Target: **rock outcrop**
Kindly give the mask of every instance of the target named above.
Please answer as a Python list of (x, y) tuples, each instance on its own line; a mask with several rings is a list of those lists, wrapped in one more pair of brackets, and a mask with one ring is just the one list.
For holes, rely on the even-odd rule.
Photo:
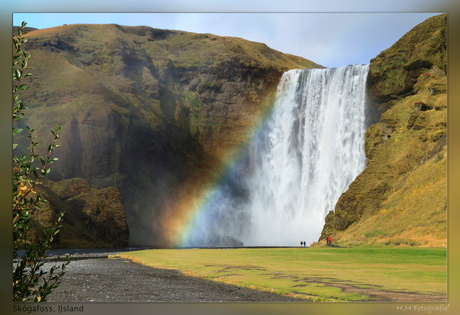
[(124, 247), (128, 245), (129, 237), (129, 232), (125, 216), (121, 195), (115, 188), (109, 187), (99, 190), (92, 187), (88, 181), (80, 178), (74, 178), (57, 182), (44, 179), (42, 185), (38, 186), (37, 191), (50, 203), (42, 205), (41, 209), (32, 215), (34, 231), (51, 226), (60, 210), (65, 212), (62, 229), (55, 240), (54, 246), (62, 248)]
[(250, 42), (243, 39), (140, 27), (127, 27), (116, 25), (67, 25), (58, 27), (33, 31), (27, 34), (28, 42), (25, 48), (32, 56), (30, 66), (34, 67), (33, 74), (28, 83), (29, 87), (21, 96), (28, 107), (26, 118), (19, 124), (33, 126), (41, 143), (46, 143), (50, 128), (56, 123), (62, 126), (61, 147), (54, 152), (60, 161), (54, 164), (49, 177), (53, 182), (82, 177), (97, 189), (113, 187), (119, 190), (123, 198), (127, 222), (130, 227), (130, 243), (141, 245), (167, 245), (169, 239), (165, 236), (164, 226), (172, 207), (169, 202), (186, 197), (198, 189), (214, 174), (212, 170), (229, 158), (236, 147), (247, 141), (251, 133), (251, 128), (269, 107), (282, 73), (288, 69), (322, 67), (308, 60), (276, 51), (261, 43)]
[(335, 235), (334, 239), (345, 244), (395, 244), (440, 246), (446, 244), (446, 127), (447, 117), (446, 72), (446, 18), (444, 14), (429, 19), (414, 28), (391, 47), (371, 61), (368, 84), (371, 98), (376, 108), (383, 112), (379, 122), (369, 127), (366, 133), (365, 148), (368, 161), (367, 167), (356, 179), (338, 201), (335, 210), (328, 213), (320, 240), (324, 240), (328, 235)]
[[(382, 52), (375, 58), (371, 60), (369, 74), (368, 78), (369, 90), (372, 101), (377, 105), (379, 110), (385, 111), (403, 98), (412, 95), (417, 92), (414, 88), (419, 76), (431, 69), (439, 69), (442, 73), (446, 73), (447, 69), (447, 48), (446, 19), (445, 15), (435, 17), (431, 18), (415, 27), (407, 33), (390, 48)], [(446, 89), (441, 88), (441, 91)]]

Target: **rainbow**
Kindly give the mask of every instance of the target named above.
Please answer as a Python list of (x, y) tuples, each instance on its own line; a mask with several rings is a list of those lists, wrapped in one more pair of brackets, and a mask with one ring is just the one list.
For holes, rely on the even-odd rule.
[[(216, 197), (222, 184), (226, 181), (227, 176), (232, 169), (241, 161), (241, 157), (247, 150), (249, 143), (245, 142), (235, 149), (228, 151), (220, 164), (215, 169), (212, 176), (202, 181), (186, 183), (182, 185), (176, 200), (172, 200), (165, 210), (163, 216), (159, 218), (160, 222), (162, 239), (166, 246), (175, 248), (185, 246), (192, 235), (198, 226), (207, 226), (207, 222), (211, 220), (208, 209), (216, 202)], [(248, 127), (249, 139), (252, 139), (264, 130), (265, 123), (270, 116), (274, 105), (273, 98), (261, 115), (260, 119), (255, 119), (255, 124)]]

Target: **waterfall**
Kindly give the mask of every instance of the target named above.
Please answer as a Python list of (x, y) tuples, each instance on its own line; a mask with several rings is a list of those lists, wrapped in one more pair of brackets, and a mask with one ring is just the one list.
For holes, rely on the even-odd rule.
[(366, 165), (366, 159), (364, 149), (364, 138), (366, 126), (365, 112), (366, 100), (365, 86), (369, 65), (355, 65), (332, 69), (292, 70), (284, 74), (278, 88), (277, 97), (272, 117), (267, 123), (267, 134), (260, 134), (254, 143), (254, 171), (248, 183), (251, 194), (249, 205), (252, 226), (246, 243), (262, 245), (295, 245), (305, 240), (308, 244), (318, 239), (324, 224), (324, 218), (330, 210), (334, 210), (337, 200)]
[(299, 245), (302, 240), (309, 244), (319, 238), (327, 213), (335, 208), (335, 204), (340, 196), (365, 167), (364, 136), (367, 125), (366, 116), (366, 93), (365, 88), (368, 70), (368, 65), (354, 65), (331, 69), (290, 70), (284, 74), (278, 87), (277, 95), (272, 114), (250, 145), (248, 150), (234, 168), (228, 172), (225, 182), (215, 191), (213, 199), (202, 214), (207, 217), (205, 226), (198, 227), (194, 234), (195, 239), (203, 239), (203, 235), (227, 235), (235, 237), (243, 241), (245, 245), (275, 245), (284, 246)]

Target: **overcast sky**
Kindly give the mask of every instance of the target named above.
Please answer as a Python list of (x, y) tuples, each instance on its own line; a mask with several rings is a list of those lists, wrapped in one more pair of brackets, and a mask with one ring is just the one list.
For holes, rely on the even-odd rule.
[(13, 25), (19, 25), (23, 21), (27, 22), (29, 27), (46, 28), (67, 24), (83, 23), (88, 24), (107, 24), (112, 23), (131, 26), (143, 25), (163, 29), (181, 30), (199, 33), (210, 33), (223, 36), (233, 36), (264, 43), (274, 49), (306, 58), (327, 67), (336, 67), (352, 64), (366, 64), (379, 53), (390, 46), (413, 27), (438, 13), (13, 13)]

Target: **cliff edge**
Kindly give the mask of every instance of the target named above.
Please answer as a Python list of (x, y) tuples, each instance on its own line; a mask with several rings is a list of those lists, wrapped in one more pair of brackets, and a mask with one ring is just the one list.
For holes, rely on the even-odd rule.
[(320, 239), (321, 244), (327, 236), (332, 236), (338, 244), (349, 245), (397, 245), (420, 246), (446, 246), (447, 192), (446, 188), (447, 175), (446, 171), (447, 147), (446, 42), (446, 15), (442, 14), (431, 18), (415, 27), (391, 47), (371, 60), (368, 81), (369, 95), (376, 109), (382, 113), (379, 122), (369, 127), (366, 133), (365, 146), (368, 163), (365, 169), (341, 196), (337, 203), (336, 208), (327, 215)]

